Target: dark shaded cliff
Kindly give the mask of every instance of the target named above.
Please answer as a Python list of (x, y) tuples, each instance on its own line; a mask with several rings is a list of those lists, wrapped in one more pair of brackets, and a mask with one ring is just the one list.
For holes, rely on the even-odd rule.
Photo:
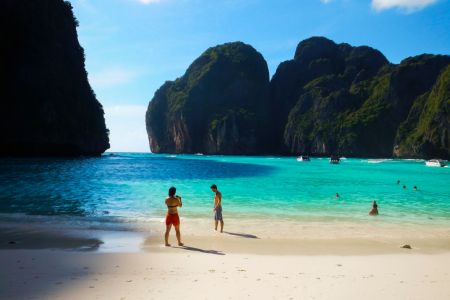
[(450, 158), (450, 65), (447, 65), (440, 75), (430, 91), (425, 92), (415, 100), (410, 110), (407, 118), (401, 125), (397, 133), (394, 152), (397, 156), (406, 157), (437, 157)]
[[(258, 54), (259, 67), (249, 72), (238, 71), (248, 68), (240, 52), (224, 50), (234, 43), (210, 49), (192, 64), (184, 76), (176, 81), (167, 83), (157, 91), (147, 113), (147, 126), (152, 152), (194, 152), (236, 154), (263, 154), (267, 153), (292, 155), (303, 153), (314, 155), (338, 155), (368, 157), (431, 157), (450, 158), (449, 135), (450, 55), (423, 55), (407, 58), (398, 65), (391, 64), (378, 50), (365, 46), (355, 47), (345, 44), (337, 44), (323, 37), (315, 37), (299, 42), (294, 59), (280, 63), (267, 89), (265, 79), (267, 75), (264, 59)], [(242, 110), (254, 121), (242, 123), (231, 118), (232, 127), (228, 117), (214, 117), (217, 113), (227, 111), (233, 116)], [(241, 87), (230, 92), (223, 87), (245, 80), (256, 82), (255, 78), (259, 78), (254, 89)], [(211, 69), (210, 63), (214, 58), (225, 57)], [(218, 49), (228, 54), (212, 55)], [(251, 102), (258, 105), (248, 106), (249, 99), (259, 99)], [(241, 62), (236, 69), (235, 59)], [(262, 72), (260, 78), (257, 72)]]
[(88, 82), (84, 62), (84, 52), (78, 41), (76, 29), (77, 24), (70, 3), (62, 0), (1, 0), (0, 5), (0, 34), (2, 38), (2, 45), (0, 49), (0, 129), (1, 133), (0, 144), (0, 155), (99, 155), (109, 148), (108, 132), (106, 128), (102, 106), (97, 100)]
[(193, 62), (183, 76), (173, 81), (166, 82), (155, 94), (149, 105), (146, 116), (146, 122), (151, 150), (157, 153), (165, 152), (174, 153), (241, 154), (257, 154), (266, 152), (268, 144), (266, 135), (269, 129), (269, 75), (267, 65), (262, 55), (250, 46), (239, 42), (220, 45), (209, 49)]

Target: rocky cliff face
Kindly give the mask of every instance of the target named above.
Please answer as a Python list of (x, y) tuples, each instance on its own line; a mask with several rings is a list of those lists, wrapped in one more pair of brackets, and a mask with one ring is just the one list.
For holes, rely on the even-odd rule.
[(0, 5), (0, 34), (2, 38), (2, 45), (0, 49), (0, 129), (1, 133), (0, 144), (0, 155), (98, 155), (109, 148), (108, 132), (105, 126), (102, 106), (97, 100), (88, 82), (84, 64), (84, 52), (78, 41), (76, 29), (77, 22), (73, 15), (70, 3), (62, 0), (1, 0)]
[(439, 74), (431, 89), (422, 94), (416, 98), (411, 108), (405, 121), (402, 122), (397, 132), (394, 151), (395, 155), (403, 157), (435, 157), (450, 158), (450, 65), (447, 65)]
[[(424, 116), (419, 116), (410, 110), (417, 109), (431, 91), (442, 71), (450, 62), (450, 56), (423, 55), (403, 60), (400, 65), (391, 65), (379, 51), (366, 47), (352, 47), (346, 44), (337, 45), (333, 42), (324, 38), (312, 38), (299, 43), (294, 60), (282, 63), (271, 81), (271, 101), (278, 137), (281, 141), (279, 151), (286, 154), (307, 153), (321, 155), (336, 154), (350, 156), (379, 157), (390, 157), (394, 155), (405, 157), (426, 157), (440, 154), (441, 157), (448, 157), (436, 149), (441, 148), (445, 129), (441, 130), (439, 136), (432, 139), (434, 144), (440, 139), (440, 146), (428, 146), (429, 140), (424, 137), (413, 142), (409, 136), (409, 142), (403, 141), (410, 133), (407, 127), (417, 123)], [(441, 113), (440, 120), (432, 126), (447, 127), (442, 122), (445, 118)], [(434, 111), (443, 112), (444, 105)], [(413, 151), (411, 147), (423, 149)]]
[[(267, 67), (260, 53), (253, 55), (258, 63), (247, 63), (240, 51), (230, 51), (239, 45), (256, 53), (253, 48), (238, 43), (225, 45), (210, 49), (192, 64), (184, 76), (174, 82), (168, 82), (155, 94), (147, 113), (147, 126), (152, 150), (156, 152), (194, 152), (240, 154), (296, 154), (361, 156), (366, 157), (433, 157), (450, 158), (449, 135), (449, 72), (450, 56), (440, 55), (422, 55), (406, 59), (398, 65), (391, 64), (379, 51), (366, 46), (354, 47), (347, 44), (337, 44), (323, 37), (313, 37), (299, 43), (293, 60), (280, 63), (267, 89)], [(240, 86), (231, 90), (230, 86)]]
[(279, 66), (271, 82), (271, 103), (276, 131), (278, 150), (283, 153), (305, 153), (329, 155), (335, 153), (340, 148), (339, 144), (343, 142), (339, 134), (339, 128), (337, 123), (342, 122), (342, 115), (355, 110), (361, 106), (365, 100), (363, 95), (353, 91), (358, 86), (362, 86), (376, 76), (382, 68), (388, 68), (389, 64), (385, 57), (378, 51), (368, 47), (352, 47), (347, 44), (336, 45), (333, 41), (320, 37), (315, 37), (301, 42), (298, 46), (293, 60), (284, 62)]
[(269, 75), (267, 65), (262, 55), (250, 46), (239, 42), (216, 46), (209, 49), (193, 62), (184, 75), (174, 81), (166, 82), (155, 94), (147, 109), (146, 122), (152, 152), (185, 153), (236, 154), (253, 154), (264, 153), (267, 149), (268, 143), (265, 135), (269, 129), (268, 123), (269, 115)]

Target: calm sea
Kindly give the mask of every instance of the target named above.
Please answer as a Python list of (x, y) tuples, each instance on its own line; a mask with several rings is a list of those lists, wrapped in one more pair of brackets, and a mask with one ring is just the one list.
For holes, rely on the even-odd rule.
[[(327, 158), (314, 158), (309, 162), (297, 162), (294, 157), (251, 157), (229, 156), (162, 155), (127, 153), (108, 153), (98, 158), (56, 159), (0, 159), (0, 218), (16, 217), (25, 221), (29, 215), (44, 216), (49, 219), (59, 215), (71, 220), (94, 220), (119, 226), (123, 223), (163, 218), (166, 210), (164, 202), (169, 186), (175, 186), (183, 200), (182, 214), (184, 218), (211, 218), (213, 193), (208, 189), (211, 184), (217, 184), (223, 195), (224, 216), (238, 219), (287, 220), (330, 222), (350, 221), (365, 222), (373, 200), (377, 200), (383, 222), (422, 224), (427, 223), (448, 223), (450, 219), (450, 168), (427, 168), (421, 160), (388, 160), (344, 159), (340, 165), (330, 165)], [(335, 196), (336, 192), (340, 194), (339, 200)], [(418, 190), (414, 191), (412, 186), (417, 186)]]

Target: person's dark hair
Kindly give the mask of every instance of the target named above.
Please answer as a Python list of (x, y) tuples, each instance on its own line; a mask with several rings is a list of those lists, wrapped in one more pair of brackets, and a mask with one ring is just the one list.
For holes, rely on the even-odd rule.
[(169, 196), (171, 197), (175, 196), (176, 192), (176, 188), (174, 187), (170, 187), (168, 193)]
[(210, 188), (213, 189), (217, 189), (217, 185), (215, 184), (213, 184), (213, 186), (212, 184)]

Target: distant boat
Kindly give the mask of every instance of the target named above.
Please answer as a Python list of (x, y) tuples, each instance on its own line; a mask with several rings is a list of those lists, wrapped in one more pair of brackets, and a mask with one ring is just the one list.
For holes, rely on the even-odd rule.
[(445, 167), (446, 165), (441, 161), (437, 159), (432, 159), (430, 160), (429, 160), (425, 162), (426, 166), (431, 167)]
[(301, 155), (297, 157), (297, 161), (302, 162), (309, 162), (310, 160), (309, 156), (305, 155)]
[(339, 164), (340, 162), (340, 158), (335, 156), (332, 156), (329, 161), (331, 165), (332, 164)]
[(203, 156), (203, 153), (195, 153), (195, 155), (199, 156)]

